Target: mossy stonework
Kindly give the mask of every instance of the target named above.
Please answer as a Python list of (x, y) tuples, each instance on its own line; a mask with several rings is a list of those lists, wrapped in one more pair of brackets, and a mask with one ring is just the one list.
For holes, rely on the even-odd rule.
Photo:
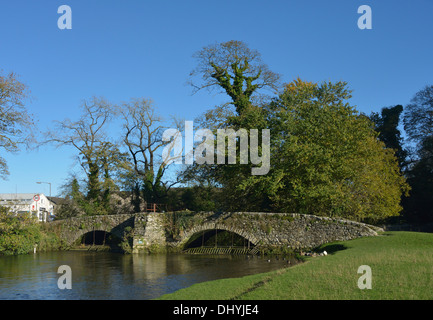
[(365, 224), (347, 220), (322, 217), (311, 215), (280, 213), (257, 213), (238, 212), (234, 213), (224, 213), (217, 215), (213, 213), (200, 213), (195, 215), (195, 219), (201, 218), (202, 223), (195, 224), (189, 229), (184, 231), (182, 235), (176, 240), (176, 246), (183, 247), (194, 234), (208, 230), (217, 229), (230, 231), (240, 235), (250, 241), (253, 245), (261, 247), (265, 249), (273, 249), (281, 247), (297, 250), (314, 248), (328, 242), (348, 240), (360, 237), (377, 235), (377, 231), (384, 231), (379, 228)]
[(250, 241), (253, 245), (263, 249), (287, 248), (295, 251), (314, 248), (328, 242), (349, 240), (360, 237), (375, 236), (382, 229), (366, 224), (343, 219), (322, 217), (318, 216), (301, 214), (283, 213), (242, 212), (226, 213), (202, 212), (195, 213), (188, 212), (171, 212), (167, 213), (148, 213), (90, 216), (61, 220), (50, 223), (64, 242), (71, 246), (86, 233), (95, 230), (106, 231), (122, 239), (125, 235), (125, 227), (132, 240), (132, 252), (167, 252), (183, 250), (190, 239), (200, 233), (215, 229), (229, 231), (239, 235)]

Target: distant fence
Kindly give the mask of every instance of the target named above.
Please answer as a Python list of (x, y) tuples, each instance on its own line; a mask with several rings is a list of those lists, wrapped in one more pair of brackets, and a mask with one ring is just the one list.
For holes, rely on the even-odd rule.
[(163, 212), (167, 211), (167, 205), (165, 204), (151, 203), (147, 203), (145, 207), (145, 212), (152, 212), (154, 213), (159, 212)]
[(192, 254), (207, 254), (216, 255), (220, 254), (237, 255), (254, 255), (258, 253), (259, 253), (259, 248), (255, 247), (250, 249), (249, 248), (239, 247), (196, 247), (194, 248), (189, 248), (183, 251), (183, 253)]

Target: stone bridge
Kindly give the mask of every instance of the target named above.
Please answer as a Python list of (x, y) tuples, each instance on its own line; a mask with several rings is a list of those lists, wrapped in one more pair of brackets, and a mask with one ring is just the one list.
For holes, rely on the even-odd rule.
[(187, 212), (171, 212), (167, 213), (144, 213), (101, 216), (86, 216), (55, 221), (48, 224), (61, 237), (68, 246), (73, 246), (84, 234), (95, 231), (103, 231), (108, 232), (121, 239), (129, 241), (132, 252), (180, 251), (185, 249), (191, 239), (207, 232), (215, 230), (225, 230), (236, 234), (246, 239), (254, 246), (265, 248), (288, 247), (294, 250), (310, 249), (329, 242), (348, 240), (360, 237), (375, 236), (378, 232), (383, 230), (374, 226), (343, 219), (300, 214), (278, 213), (260, 213), (244, 212), (224, 213), (202, 212), (197, 213)]

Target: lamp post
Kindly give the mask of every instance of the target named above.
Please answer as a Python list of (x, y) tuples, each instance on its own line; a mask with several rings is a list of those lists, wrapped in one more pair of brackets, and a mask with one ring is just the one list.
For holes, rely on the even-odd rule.
[(50, 196), (51, 198), (51, 183), (49, 182), (37, 182), (35, 183), (40, 184), (44, 183), (49, 184)]

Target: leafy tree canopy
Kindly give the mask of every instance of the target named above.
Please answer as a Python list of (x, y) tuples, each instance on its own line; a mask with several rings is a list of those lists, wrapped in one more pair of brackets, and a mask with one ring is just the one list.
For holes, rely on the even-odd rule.
[(286, 212), (297, 212), (333, 216), (341, 216), (353, 219), (378, 219), (397, 215), (401, 212), (400, 196), (408, 191), (408, 187), (399, 170), (398, 164), (392, 150), (385, 148), (384, 143), (379, 140), (370, 120), (356, 111), (347, 101), (352, 95), (345, 82), (315, 84), (298, 79), (286, 85), (284, 92), (269, 105), (267, 119), (271, 134), (271, 171), (266, 177), (250, 177), (239, 184), (238, 188), (261, 191), (269, 200), (270, 209)]

